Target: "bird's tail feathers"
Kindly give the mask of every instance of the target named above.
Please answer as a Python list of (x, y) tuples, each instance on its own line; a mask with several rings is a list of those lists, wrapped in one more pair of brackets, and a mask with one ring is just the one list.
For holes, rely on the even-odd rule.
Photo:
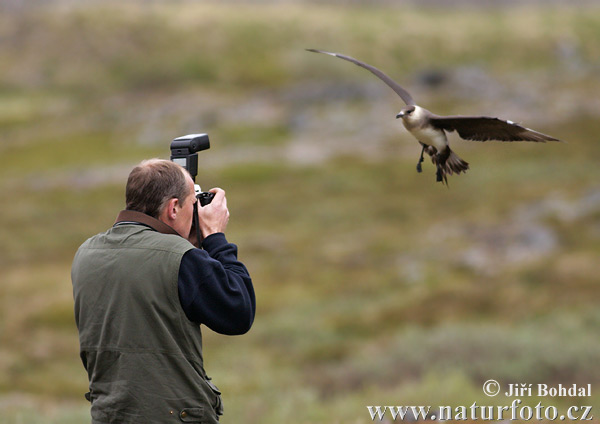
[(446, 172), (451, 175), (454, 173), (458, 174), (466, 172), (469, 168), (469, 164), (463, 160), (450, 149), (450, 153), (445, 163)]
[(432, 162), (437, 166), (437, 181), (442, 182), (447, 185), (447, 175), (450, 175), (464, 173), (469, 169), (469, 164), (457, 155), (448, 147), (447, 150), (447, 154), (441, 155), (432, 154)]

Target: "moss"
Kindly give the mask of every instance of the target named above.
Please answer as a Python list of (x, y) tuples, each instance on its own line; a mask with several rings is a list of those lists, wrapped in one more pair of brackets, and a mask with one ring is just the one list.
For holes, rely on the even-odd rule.
[[(365, 404), (410, 399), (417, 403), (452, 402), (472, 404), (484, 378), (572, 382), (598, 383), (597, 302), (598, 212), (593, 210), (570, 219), (551, 212), (537, 222), (557, 237), (555, 249), (535, 261), (502, 265), (495, 273), (475, 268), (461, 259), (465, 250), (496, 246), (518, 214), (558, 195), (573, 209), (588, 193), (598, 191), (598, 118), (579, 102), (599, 87), (592, 65), (599, 55), (600, 16), (595, 8), (567, 7), (476, 9), (310, 5), (181, 2), (144, 4), (103, 3), (84, 7), (38, 8), (0, 16), (1, 61), (0, 78), (0, 199), (2, 203), (0, 314), (0, 417), (43, 424), (84, 421), (86, 375), (80, 364), (70, 302), (69, 264), (77, 247), (86, 238), (109, 227), (124, 203), (124, 182), (129, 169), (145, 157), (167, 157), (170, 137), (189, 131), (209, 131), (213, 143), (201, 175), (202, 185), (226, 188), (232, 214), (227, 232), (254, 278), (259, 308), (254, 328), (247, 336), (233, 339), (206, 332), (206, 366), (226, 395), (227, 417), (243, 416), (246, 423), (330, 422), (332, 408), (339, 408), (339, 421), (368, 420)], [(371, 76), (343, 63), (305, 52), (304, 48), (322, 48), (348, 53), (409, 80), (423, 70), (479, 65), (490, 75), (510, 75), (505, 81), (534, 79), (541, 75), (560, 86), (563, 105), (551, 105), (546, 131), (568, 141), (564, 144), (480, 144), (452, 139), (472, 166), (468, 174), (451, 177), (449, 189), (435, 183), (432, 164), (426, 163), (422, 175), (414, 171), (419, 146), (369, 127), (373, 102), (368, 88), (350, 97), (351, 106), (333, 114), (326, 86), (343, 80), (346, 87), (371, 81)], [(337, 151), (314, 162), (290, 162), (286, 148), (314, 142), (336, 142)], [(555, 48), (566, 39), (574, 48), (582, 73), (567, 71)], [(3, 401), (17, 391), (59, 406), (53, 410)], [(458, 100), (445, 92), (435, 92), (431, 103), (452, 114)], [(345, 112), (361, 119), (360, 128), (349, 126)], [(466, 99), (469, 109), (479, 110), (481, 99)], [(355, 135), (366, 150), (344, 143)]]

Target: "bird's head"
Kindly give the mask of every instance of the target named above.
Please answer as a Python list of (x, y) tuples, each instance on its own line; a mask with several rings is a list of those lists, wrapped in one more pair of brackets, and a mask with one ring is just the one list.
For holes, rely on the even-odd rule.
[(404, 120), (408, 120), (415, 111), (417, 106), (413, 105), (409, 105), (411, 106), (407, 106), (400, 111), (396, 116), (396, 118), (401, 118)]

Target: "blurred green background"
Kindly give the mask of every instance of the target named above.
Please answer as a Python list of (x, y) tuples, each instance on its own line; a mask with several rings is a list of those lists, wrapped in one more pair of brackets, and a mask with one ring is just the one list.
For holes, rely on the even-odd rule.
[[(259, 305), (255, 325), (248, 335), (232, 338), (205, 331), (206, 368), (224, 393), (226, 423), (370, 423), (366, 405), (506, 405), (513, 399), (483, 396), (481, 385), (489, 378), (508, 383), (592, 384), (592, 398), (521, 398), (527, 404), (553, 406), (600, 405), (600, 290), (600, 5), (589, 2), (352, 2), (139, 1), (135, 2), (4, 2), (0, 6), (0, 268), (0, 423), (88, 423), (87, 378), (78, 356), (78, 340), (73, 318), (70, 266), (75, 250), (86, 238), (109, 227), (124, 204), (125, 176), (142, 158), (168, 157), (171, 138), (194, 132), (209, 132), (212, 149), (200, 154), (199, 182), (205, 190), (217, 185), (227, 190), (231, 218), (227, 232), (253, 276)], [(450, 135), (454, 150), (472, 165), (467, 175), (449, 177), (449, 189), (435, 182), (434, 166), (427, 160), (422, 175), (414, 171), (420, 148), (394, 117), (403, 104), (391, 90), (365, 70), (331, 57), (305, 52), (306, 47), (346, 53), (380, 68), (409, 89), (420, 105), (440, 114), (482, 114), (511, 119), (567, 142), (547, 144), (472, 142)]]

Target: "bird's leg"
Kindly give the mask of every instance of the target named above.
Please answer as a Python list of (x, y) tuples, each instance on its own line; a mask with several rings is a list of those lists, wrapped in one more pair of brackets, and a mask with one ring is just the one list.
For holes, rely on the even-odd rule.
[(438, 182), (442, 182), (443, 180), (442, 170), (440, 166), (438, 164), (437, 168), (436, 177), (436, 181)]
[(424, 153), (426, 146), (425, 144), (421, 143), (422, 145), (422, 149), (419, 160), (416, 167), (417, 172), (420, 173), (422, 172), (422, 168), (421, 164), (424, 160)]
[(447, 181), (446, 172), (452, 173), (451, 169), (447, 168), (447, 161), (449, 157), (452, 152), (448, 146), (443, 150), (438, 152), (435, 156), (435, 163), (437, 168), (436, 177), (436, 181), (447, 185)]

